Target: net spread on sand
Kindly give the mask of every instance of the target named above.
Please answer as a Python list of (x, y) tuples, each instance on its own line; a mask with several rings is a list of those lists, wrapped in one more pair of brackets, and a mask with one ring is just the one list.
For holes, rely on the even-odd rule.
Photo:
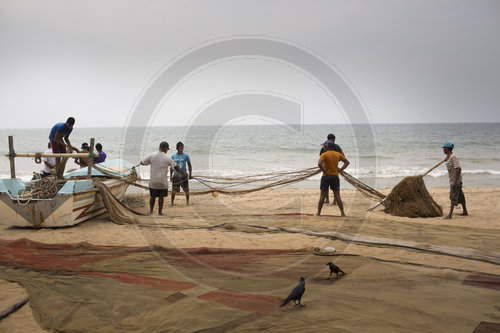
[[(304, 251), (282, 250), (251, 250), (206, 248), (190, 249), (169, 249), (158, 246), (137, 247), (92, 245), (87, 243), (67, 244), (43, 244), (24, 239), (12, 241), (0, 240), (0, 278), (19, 283), (26, 291), (30, 299), (29, 304), (36, 321), (43, 329), (58, 332), (180, 332), (277, 331), (332, 331), (376, 331), (387, 332), (408, 324), (408, 318), (412, 317), (411, 330), (427, 332), (432, 325), (442, 324), (450, 310), (462, 312), (447, 323), (451, 331), (458, 331), (477, 322), (485, 316), (485, 310), (495, 305), (490, 289), (474, 287), (464, 288), (461, 280), (475, 278), (467, 273), (452, 272), (453, 280), (443, 274), (443, 269), (396, 263), (352, 255), (329, 257), (316, 256)], [(292, 305), (282, 308), (278, 306), (297, 283), (300, 276), (306, 277), (306, 291), (301, 301), (307, 307), (298, 309)], [(347, 274), (338, 279), (327, 280), (330, 272), (325, 264), (333, 260)], [(398, 312), (385, 320), (380, 320), (380, 313), (386, 309)], [(408, 285), (413, 293), (408, 297)]]

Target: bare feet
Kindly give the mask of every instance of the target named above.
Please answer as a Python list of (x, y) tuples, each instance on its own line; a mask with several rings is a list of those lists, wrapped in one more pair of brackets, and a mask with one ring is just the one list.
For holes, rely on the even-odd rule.
[(470, 215), (466, 212), (465, 212), (461, 214), (459, 215), (461, 216), (466, 216)]
[(340, 217), (347, 217), (345, 213), (344, 213), (340, 215), (342, 216)]
[(445, 219), (449, 219), (453, 218), (449, 215), (445, 217), (443, 218)]
[(315, 216), (320, 216), (320, 213), (316, 213)]

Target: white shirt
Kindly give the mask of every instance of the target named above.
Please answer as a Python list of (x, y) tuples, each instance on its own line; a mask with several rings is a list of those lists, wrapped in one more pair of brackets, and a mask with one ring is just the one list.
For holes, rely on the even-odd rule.
[(176, 164), (167, 154), (161, 151), (158, 151), (147, 156), (140, 162), (144, 165), (150, 165), (150, 176), (149, 187), (152, 189), (168, 189), (169, 166), (173, 169), (175, 168)]
[[(55, 167), (56, 163), (56, 158), (54, 157), (43, 157), (42, 160), (42, 162), (47, 162)], [(50, 168), (44, 163), (43, 163), (43, 167), (41, 170), (41, 172), (47, 173), (51, 173), (51, 168)], [(54, 151), (50, 148), (43, 153), (46, 154), (52, 154), (53, 152)]]
[(448, 159), (446, 163), (447, 169), (449, 173), (449, 179), (450, 185), (453, 184), (462, 182), (462, 175), (460, 174), (457, 180), (457, 176), (458, 172), (457, 169), (461, 167), (458, 158), (453, 154), (451, 154)]

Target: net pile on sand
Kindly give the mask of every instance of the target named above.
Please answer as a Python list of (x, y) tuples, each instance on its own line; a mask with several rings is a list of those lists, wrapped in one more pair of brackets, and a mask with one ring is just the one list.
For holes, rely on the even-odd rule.
[(442, 208), (434, 200), (426, 188), (422, 175), (404, 178), (399, 184), (395, 186), (391, 192), (386, 198), (384, 202), (385, 212), (395, 216), (414, 217), (437, 217), (443, 215)]

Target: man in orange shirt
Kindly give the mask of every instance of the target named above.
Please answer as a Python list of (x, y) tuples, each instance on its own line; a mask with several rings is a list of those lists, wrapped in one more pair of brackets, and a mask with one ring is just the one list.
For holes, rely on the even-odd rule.
[[(318, 210), (316, 215), (320, 216), (324, 201), (328, 193), (329, 187), (333, 192), (342, 216), (346, 216), (344, 210), (343, 203), (340, 196), (340, 187), (339, 172), (344, 170), (350, 163), (343, 155), (333, 150), (335, 146), (332, 141), (327, 141), (326, 148), (327, 146), (327, 151), (321, 155), (318, 161), (318, 167), (323, 171), (323, 175), (321, 179), (320, 187), (321, 193), (318, 205)], [(343, 161), (343, 165), (339, 170), (338, 165), (339, 161)]]

